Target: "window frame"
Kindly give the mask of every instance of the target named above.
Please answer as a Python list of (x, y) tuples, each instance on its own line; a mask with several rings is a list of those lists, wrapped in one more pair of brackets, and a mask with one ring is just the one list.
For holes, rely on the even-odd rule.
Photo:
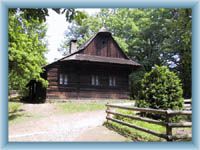
[(99, 77), (99, 75), (92, 75), (91, 78), (91, 85), (94, 86), (100, 86)]
[(96, 76), (92, 75), (91, 80), (91, 85), (94, 86), (95, 86), (95, 77)]
[(63, 73), (60, 73), (59, 76), (59, 85), (63, 85), (63, 81), (64, 81), (63, 77)]
[(68, 85), (68, 75), (66, 74), (64, 74), (64, 79), (63, 83), (64, 85)]
[(109, 76), (109, 87), (116, 87), (116, 77), (114, 76)]
[(68, 85), (69, 84), (68, 80), (69, 82), (68, 78), (68, 74), (64, 73), (60, 73), (59, 76), (59, 85)]

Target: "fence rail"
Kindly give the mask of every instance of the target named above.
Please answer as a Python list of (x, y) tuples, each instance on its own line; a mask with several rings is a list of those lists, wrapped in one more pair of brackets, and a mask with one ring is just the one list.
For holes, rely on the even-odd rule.
[[(170, 122), (170, 118), (174, 116), (183, 115), (190, 116), (192, 115), (192, 111), (181, 111), (163, 110), (152, 109), (146, 108), (142, 108), (126, 106), (122, 106), (115, 104), (106, 104), (107, 108), (106, 112), (107, 114), (106, 119), (135, 129), (154, 135), (167, 140), (168, 141), (170, 141), (182, 139), (186, 139), (191, 140), (192, 136), (191, 135), (181, 136), (176, 135), (172, 135), (172, 129), (175, 128), (181, 128), (192, 127), (192, 122), (180, 122), (176, 123)], [(156, 132), (152, 130), (147, 129), (142, 127), (119, 120), (111, 116), (120, 116), (126, 118), (130, 118), (128, 119), (143, 121), (149, 123), (160, 125), (166, 127), (166, 134)], [(113, 111), (111, 111), (111, 108), (114, 108), (128, 110), (132, 111), (150, 113), (157, 114), (161, 114), (166, 116), (166, 120), (164, 121), (157, 120), (139, 116), (133, 115), (129, 115), (120, 113)]]
[(184, 102), (184, 110), (192, 110), (192, 100), (190, 99), (185, 99)]

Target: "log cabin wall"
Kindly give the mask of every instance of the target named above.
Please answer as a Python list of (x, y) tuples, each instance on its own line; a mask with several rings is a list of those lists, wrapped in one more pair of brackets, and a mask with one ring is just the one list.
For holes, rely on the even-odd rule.
[[(129, 97), (128, 80), (128, 76), (129, 72), (127, 72), (127, 69), (121, 68), (118, 66), (114, 66), (116, 67), (100, 64), (78, 63), (67, 63), (63, 62), (59, 64), (55, 64), (52, 66), (47, 71), (47, 79), (49, 83), (47, 90), (47, 99), (66, 99), (75, 98), (79, 99), (84, 98), (107, 98), (124, 99), (128, 99)], [(66, 74), (68, 78), (68, 83), (67, 85), (59, 84), (59, 75), (62, 74)], [(99, 85), (92, 85), (91, 81), (92, 75), (97, 76), (99, 81)], [(109, 76), (114, 76), (116, 81), (116, 86), (109, 86)]]
[[(102, 98), (125, 99), (129, 99), (129, 74), (134, 70), (132, 69), (137, 69), (140, 65), (129, 58), (125, 54), (113, 38), (110, 32), (106, 31), (104, 27), (92, 38), (80, 47), (76, 52), (69, 54), (62, 58), (46, 66), (45, 67), (45, 75), (44, 79), (47, 79), (48, 83), (49, 83), (47, 89), (43, 90), (40, 84), (39, 87), (35, 94), (41, 91), (41, 96), (44, 92), (44, 96), (47, 99), (66, 99), (75, 98), (79, 99), (84, 98)], [(33, 88), (30, 83), (30, 94)]]

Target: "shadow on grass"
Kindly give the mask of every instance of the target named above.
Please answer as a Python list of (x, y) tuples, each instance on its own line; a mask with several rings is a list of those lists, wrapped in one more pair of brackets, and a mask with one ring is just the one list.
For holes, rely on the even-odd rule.
[(16, 109), (10, 112), (9, 113), (8, 120), (10, 121), (15, 119), (19, 117), (25, 115), (21, 112), (25, 111), (22, 109)]
[(23, 114), (12, 114), (10, 115), (9, 116), (9, 121), (11, 121), (19, 117), (25, 115)]
[(12, 121), (18, 118), (22, 117), (26, 118), (24, 117), (32, 117), (30, 115), (26, 114), (24, 110), (22, 109), (17, 109), (19, 110), (15, 110), (11, 112), (9, 112), (8, 120), (11, 121)]
[(41, 104), (45, 103), (45, 100), (47, 99), (40, 99), (42, 98), (36, 99), (30, 99), (30, 98), (26, 96), (27, 97), (18, 96), (16, 97), (9, 98), (9, 102), (15, 102), (25, 104)]

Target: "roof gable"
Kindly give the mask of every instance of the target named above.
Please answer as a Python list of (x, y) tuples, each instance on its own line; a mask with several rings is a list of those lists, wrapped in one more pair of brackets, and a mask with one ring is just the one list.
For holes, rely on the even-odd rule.
[(130, 61), (132, 61), (132, 65), (135, 66), (139, 66), (141, 65), (133, 61), (125, 54), (116, 41), (112, 36), (112, 34), (104, 28), (101, 28), (98, 33), (93, 36), (86, 42), (78, 48), (78, 50), (72, 53), (67, 55), (60, 59), (52, 63), (44, 67), (46, 67), (54, 63), (61, 61), (68, 61), (68, 58), (77, 54), (81, 54), (84, 56), (89, 55), (92, 57), (97, 58), (94, 56), (103, 57), (107, 57), (109, 60), (109, 57), (114, 58), (122, 59), (126, 59)]
[(108, 57), (112, 57), (119, 58), (128, 59), (128, 58), (121, 48), (119, 46), (110, 33), (104, 32), (106, 33), (99, 33), (94, 36), (92, 40), (91, 38), (84, 47), (82, 52), (81, 53), (83, 54), (99, 56)]
[(82, 45), (80, 46), (79, 50), (83, 50), (80, 52), (83, 54), (92, 55), (108, 57), (113, 57), (120, 58), (129, 59), (128, 57), (123, 51), (115, 40), (112, 36), (110, 32), (105, 30), (106, 29), (100, 29), (100, 31), (86, 42)]

